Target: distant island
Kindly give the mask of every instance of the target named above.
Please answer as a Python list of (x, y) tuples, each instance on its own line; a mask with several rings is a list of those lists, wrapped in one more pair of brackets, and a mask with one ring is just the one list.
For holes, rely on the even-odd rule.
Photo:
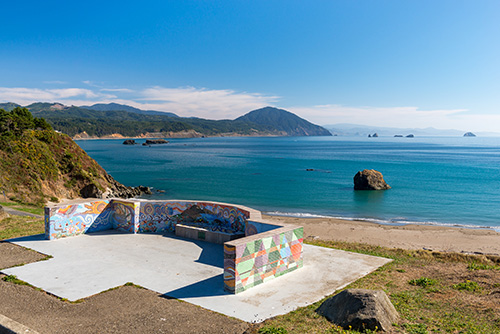
[(462, 136), (467, 137), (475, 137), (477, 136), (473, 133), (471, 132), (467, 132)]
[[(351, 136), (366, 137), (375, 133), (382, 137), (405, 137), (409, 134), (413, 134), (416, 137), (425, 137), (430, 136), (434, 137), (438, 136), (455, 137), (462, 137), (466, 131), (454, 129), (438, 129), (430, 127), (424, 128), (408, 128), (388, 127), (356, 124), (344, 123), (333, 124), (323, 125), (323, 127), (329, 130), (333, 135), (342, 136)], [(480, 137), (487, 136), (493, 136), (497, 137), (500, 136), (500, 132), (479, 132)], [(475, 136), (479, 133), (473, 133)]]
[[(254, 110), (233, 120), (211, 120), (193, 117), (180, 117), (172, 113), (139, 109), (129, 106), (114, 103), (106, 104), (97, 104), (90, 106), (68, 106), (58, 103), (47, 103), (37, 102), (24, 107), (37, 117), (42, 117), (56, 130), (66, 134), (75, 139), (110, 138), (122, 138), (126, 137), (141, 138), (181, 138), (215, 136), (328, 136), (332, 135), (327, 129), (309, 122), (286, 110), (270, 107)], [(0, 108), (9, 111), (21, 106), (14, 103), (2, 103)]]

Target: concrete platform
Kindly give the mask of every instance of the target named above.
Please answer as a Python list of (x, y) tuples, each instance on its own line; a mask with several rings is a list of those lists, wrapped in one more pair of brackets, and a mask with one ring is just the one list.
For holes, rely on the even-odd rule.
[(319, 247), (304, 244), (304, 267), (236, 295), (226, 293), (223, 289), (223, 246), (200, 241), (187, 240), (170, 235), (120, 233), (112, 230), (100, 233), (89, 234), (49, 241), (43, 239), (42, 235), (9, 240), (10, 242), (53, 256), (50, 260), (2, 270), (4, 274), (15, 275), (20, 279), (55, 295), (73, 301), (131, 282), (169, 297), (176, 298), (230, 316), (249, 322), (259, 322), (274, 316), (287, 313), (299, 307), (311, 304), (373, 271), (391, 260), (382, 258)]

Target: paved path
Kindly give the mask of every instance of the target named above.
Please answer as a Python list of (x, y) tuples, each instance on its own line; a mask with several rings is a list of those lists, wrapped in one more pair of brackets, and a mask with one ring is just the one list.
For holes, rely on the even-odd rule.
[(17, 210), (6, 206), (2, 206), (5, 212), (11, 215), (23, 216), (27, 216), (37, 218), (44, 218), (44, 216), (26, 212)]

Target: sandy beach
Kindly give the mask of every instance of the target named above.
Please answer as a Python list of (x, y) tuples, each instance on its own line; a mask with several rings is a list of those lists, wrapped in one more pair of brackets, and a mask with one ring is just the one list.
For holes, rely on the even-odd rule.
[(361, 221), (344, 220), (331, 218), (303, 218), (263, 215), (263, 220), (272, 223), (294, 224), (304, 226), (304, 238), (318, 238), (324, 240), (329, 240), (364, 243), (392, 248), (415, 249), (424, 249), (443, 252), (452, 252), (474, 254), (500, 255), (500, 233), (490, 229), (471, 229), (435, 226), (423, 225), (415, 225), (393, 226)]

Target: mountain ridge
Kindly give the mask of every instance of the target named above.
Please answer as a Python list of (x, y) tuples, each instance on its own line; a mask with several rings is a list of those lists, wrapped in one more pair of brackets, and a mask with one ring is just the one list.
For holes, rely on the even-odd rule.
[[(233, 120), (213, 120), (191, 117), (168, 116), (164, 114), (139, 113), (140, 109), (132, 107), (127, 111), (114, 109), (124, 109), (123, 105), (99, 105), (93, 109), (74, 106), (65, 106), (60, 103), (49, 103), (37, 102), (26, 106), (33, 115), (44, 118), (57, 130), (74, 137), (84, 133), (86, 138), (99, 138), (112, 136), (135, 137), (179, 137), (232, 136), (331, 136), (331, 132), (317, 125), (313, 124), (288, 111), (272, 107), (261, 108), (250, 112)], [(4, 107), (13, 107), (12, 103), (0, 104), (0, 109)], [(112, 109), (114, 110), (93, 110), (95, 109)]]

